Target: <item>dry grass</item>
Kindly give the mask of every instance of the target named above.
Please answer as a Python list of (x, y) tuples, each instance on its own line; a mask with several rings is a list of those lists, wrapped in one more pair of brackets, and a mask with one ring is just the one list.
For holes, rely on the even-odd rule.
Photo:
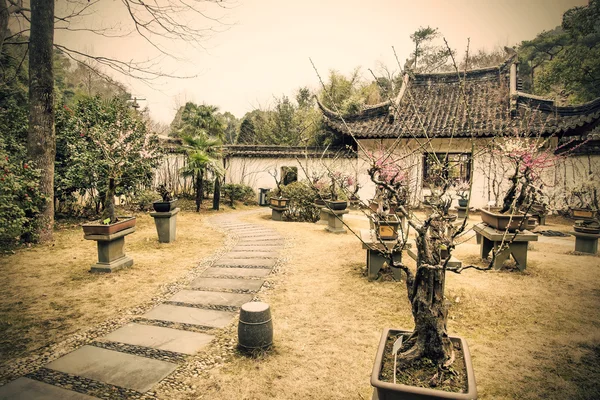
[[(368, 282), (363, 275), (365, 253), (357, 239), (350, 234), (336, 235), (325, 232), (322, 225), (302, 223), (276, 223), (260, 215), (248, 217), (249, 222), (260, 223), (278, 230), (288, 238), (291, 245), (285, 252), (287, 259), (280, 275), (272, 277), (275, 287), (260, 296), (271, 304), (275, 330), (275, 346), (272, 351), (253, 359), (238, 354), (220, 368), (186, 383), (197, 388), (186, 398), (241, 399), (370, 399), (372, 390), (369, 381), (377, 344), (383, 327), (412, 328), (413, 324), (404, 284), (390, 281)], [(600, 399), (600, 265), (600, 257), (569, 255), (574, 242), (541, 239), (529, 253), (529, 265), (525, 273), (465, 271), (462, 275), (449, 274), (446, 293), (450, 306), (449, 333), (466, 337), (471, 348), (480, 398), (507, 399)], [(477, 262), (478, 247), (473, 237), (454, 253), (465, 261)], [(368, 227), (366, 221), (346, 219), (356, 229)], [(551, 225), (547, 229), (567, 231), (569, 226)]]
[(134, 265), (128, 269), (109, 274), (89, 273), (90, 266), (97, 260), (96, 242), (84, 240), (81, 226), (71, 225), (55, 231), (55, 243), (19, 250), (13, 255), (0, 257), (0, 333), (0, 360), (6, 361), (27, 355), (39, 348), (62, 340), (73, 333), (85, 330), (105, 320), (116, 316), (123, 310), (147, 302), (160, 291), (160, 286), (175, 281), (222, 245), (224, 237), (209, 226), (206, 221), (208, 211), (200, 214), (182, 210), (178, 216), (177, 239), (174, 243), (158, 243), (153, 219), (146, 213), (137, 215), (136, 233), (127, 236), (125, 245), (126, 253), (134, 259)]

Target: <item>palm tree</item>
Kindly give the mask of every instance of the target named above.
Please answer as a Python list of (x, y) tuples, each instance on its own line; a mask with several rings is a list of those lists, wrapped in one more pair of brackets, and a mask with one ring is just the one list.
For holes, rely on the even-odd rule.
[(206, 135), (198, 135), (196, 136), (185, 136), (183, 139), (187, 148), (188, 160), (187, 166), (183, 168), (183, 172), (184, 176), (192, 176), (195, 180), (194, 184), (195, 188), (196, 212), (199, 212), (202, 200), (203, 190), (203, 184), (205, 173), (208, 171), (212, 173), (217, 181), (223, 174), (222, 168), (219, 164), (219, 160), (221, 156), (221, 143), (219, 139), (211, 138)]
[(196, 209), (198, 213), (202, 201), (204, 176), (207, 171), (211, 172), (215, 178), (215, 194), (213, 200), (213, 208), (219, 210), (220, 179), (223, 175), (222, 168), (217, 161), (221, 156), (221, 144), (224, 134), (225, 124), (218, 114), (218, 107), (205, 104), (199, 105), (189, 102), (184, 107), (181, 116), (181, 121), (178, 127), (178, 134), (184, 141), (188, 148), (188, 163), (183, 172), (185, 176), (193, 176), (195, 180), (196, 198)]

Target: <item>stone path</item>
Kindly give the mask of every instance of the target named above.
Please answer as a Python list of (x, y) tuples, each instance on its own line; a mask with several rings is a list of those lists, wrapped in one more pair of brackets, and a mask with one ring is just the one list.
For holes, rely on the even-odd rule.
[(135, 399), (154, 398), (154, 393), (150, 391), (156, 384), (176, 370), (190, 356), (199, 352), (212, 341), (214, 330), (228, 326), (237, 315), (241, 305), (252, 300), (277, 262), (284, 240), (276, 231), (252, 224), (239, 222), (234, 214), (214, 218), (212, 222), (238, 237), (236, 245), (205, 271), (185, 289), (178, 292), (170, 298), (124, 326), (51, 362), (34, 372), (0, 387), (0, 399), (50, 400), (55, 399), (78, 400), (101, 399)]

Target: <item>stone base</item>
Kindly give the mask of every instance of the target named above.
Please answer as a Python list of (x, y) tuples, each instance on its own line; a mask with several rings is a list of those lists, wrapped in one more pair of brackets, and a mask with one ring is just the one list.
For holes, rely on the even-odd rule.
[(89, 240), (93, 240), (97, 242), (98, 262), (91, 267), (91, 272), (111, 272), (128, 267), (133, 265), (133, 260), (125, 255), (124, 248), (125, 240), (125, 236), (135, 232), (135, 226), (115, 233), (110, 235), (84, 235), (84, 239)]
[(103, 263), (99, 262), (91, 266), (91, 272), (112, 272), (129, 267), (133, 265), (133, 259), (128, 256), (124, 255), (124, 256), (118, 259), (108, 263)]
[(328, 223), (328, 214), (324, 211), (328, 209), (323, 205), (316, 205), (320, 210), (320, 218), (318, 222), (317, 220), (317, 224), (323, 225), (327, 225)]
[(575, 251), (594, 255), (598, 253), (598, 239), (600, 238), (600, 234), (591, 234), (573, 231), (568, 233), (575, 236)]
[(347, 232), (343, 223), (343, 215), (350, 212), (347, 210), (330, 210), (325, 207), (321, 210), (327, 214), (327, 218), (328, 224), (325, 229), (330, 232), (335, 233), (345, 233)]
[(271, 219), (275, 221), (282, 221), (283, 219), (283, 212), (288, 208), (284, 207), (279, 207), (271, 206), (272, 211), (272, 215)]
[(456, 206), (455, 208), (457, 211), (457, 217), (460, 219), (462, 219), (466, 217), (467, 207)]
[(150, 214), (154, 219), (155, 225), (157, 230), (158, 238), (159, 243), (168, 243), (176, 241), (176, 227), (177, 215), (181, 209), (177, 208), (173, 210), (168, 212), (151, 212)]

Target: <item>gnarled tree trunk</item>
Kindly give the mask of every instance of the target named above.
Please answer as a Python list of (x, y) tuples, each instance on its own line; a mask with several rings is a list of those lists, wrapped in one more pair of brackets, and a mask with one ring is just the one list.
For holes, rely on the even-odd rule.
[(41, 171), (40, 188), (42, 192), (46, 197), (46, 203), (43, 207), (37, 221), (37, 233), (40, 241), (52, 241), (52, 232), (54, 221), (54, 208), (52, 202), (54, 195), (54, 166), (56, 150), (53, 103), (54, 99), (53, 54), (54, 24), (54, 1), (42, 0), (31, 0), (31, 25), (29, 51), (29, 127), (27, 148), (29, 157)]
[(445, 271), (439, 266), (420, 265), (415, 277), (415, 290), (411, 301), (413, 317), (415, 322), (415, 329), (413, 333), (414, 345), (404, 354), (406, 361), (418, 358), (425, 357), (441, 365), (448, 364), (454, 360), (453, 348), (446, 331), (447, 319), (447, 307), (444, 302)]

